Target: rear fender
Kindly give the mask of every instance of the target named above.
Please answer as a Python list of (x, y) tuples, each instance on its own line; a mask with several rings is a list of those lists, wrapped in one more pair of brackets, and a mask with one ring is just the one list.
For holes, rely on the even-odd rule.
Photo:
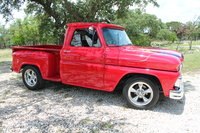
[(50, 75), (51, 69), (51, 65), (49, 65), (49, 63), (51, 59), (52, 54), (50, 53), (45, 52), (41, 51), (17, 51), (13, 53), (13, 58), (12, 67), (13, 71), (14, 71), (19, 73), (23, 67), (23, 66), (28, 65), (30, 65), (37, 66), (40, 71), (42, 76), (44, 79), (48, 77)]

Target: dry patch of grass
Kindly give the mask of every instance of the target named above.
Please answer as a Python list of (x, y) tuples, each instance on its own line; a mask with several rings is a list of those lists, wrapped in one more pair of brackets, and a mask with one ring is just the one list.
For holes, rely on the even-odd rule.
[(7, 61), (12, 61), (12, 49), (0, 49), (0, 63)]
[(84, 124), (92, 121), (91, 119), (87, 118), (80, 120), (80, 123)]
[(107, 128), (107, 129), (110, 128), (110, 129), (114, 127), (114, 124), (113, 124), (109, 122), (105, 122), (107, 123), (102, 123), (101, 126), (101, 128), (104, 128), (102, 129)]

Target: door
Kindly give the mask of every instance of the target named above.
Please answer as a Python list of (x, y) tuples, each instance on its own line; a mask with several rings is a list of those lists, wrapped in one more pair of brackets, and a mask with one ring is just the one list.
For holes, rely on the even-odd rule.
[(102, 89), (103, 87), (104, 66), (104, 49), (101, 44), (97, 33), (96, 29), (95, 29), (91, 31), (87, 28), (84, 28), (80, 29), (75, 29), (71, 39), (70, 44), (64, 44), (68, 46), (64, 48), (63, 49), (61, 56), (61, 76), (63, 83), (75, 85), (80, 86), (97, 89)]

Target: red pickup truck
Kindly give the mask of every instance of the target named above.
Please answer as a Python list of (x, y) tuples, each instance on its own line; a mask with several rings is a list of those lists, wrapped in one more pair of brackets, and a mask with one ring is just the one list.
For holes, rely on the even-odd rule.
[(160, 93), (163, 93), (167, 97), (174, 99), (180, 99), (184, 96), (183, 86), (181, 80), (181, 71), (183, 58), (182, 54), (176, 51), (163, 49), (144, 47), (139, 47), (132, 44), (123, 27), (115, 25), (103, 23), (72, 23), (67, 25), (68, 27), (65, 34), (64, 44), (63, 46), (55, 45), (41, 45), (29, 46), (13, 47), (13, 55), (12, 70), (16, 72), (22, 72), (23, 81), (26, 87), (31, 90), (36, 90), (44, 87), (45, 80), (60, 82), (67, 84), (111, 92), (117, 89), (123, 90), (123, 94), (129, 106), (133, 108), (142, 109), (147, 109), (154, 106), (159, 100)]

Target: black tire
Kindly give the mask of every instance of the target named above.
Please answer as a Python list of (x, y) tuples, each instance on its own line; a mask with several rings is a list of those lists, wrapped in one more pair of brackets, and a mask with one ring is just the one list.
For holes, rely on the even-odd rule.
[[(24, 85), (29, 89), (32, 90), (38, 90), (43, 88), (44, 86), (44, 81), (38, 68), (37, 68), (33, 66), (25, 66), (23, 69), (22, 73), (22, 77)], [(33, 79), (32, 79), (28, 81), (28, 80), (31, 76), (28, 76), (28, 78), (26, 76), (28, 75), (28, 71), (30, 73), (31, 71), (33, 76), (34, 74), (34, 81), (33, 83)]]
[[(127, 80), (125, 85), (123, 89), (123, 95), (126, 100), (129, 107), (136, 109), (149, 109), (153, 107), (158, 101), (159, 99), (159, 89), (157, 85), (150, 80), (146, 78), (142, 77), (131, 78)], [(143, 91), (140, 91), (139, 83), (143, 85), (140, 85)], [(147, 99), (149, 98), (148, 103), (147, 101), (145, 105), (145, 100)], [(133, 87), (138, 89), (131, 89), (132, 88), (133, 88)], [(136, 98), (137, 100), (134, 99)], [(130, 92), (130, 88), (131, 90)], [(132, 91), (134, 90), (134, 92)], [(149, 91), (151, 92), (148, 92)]]

